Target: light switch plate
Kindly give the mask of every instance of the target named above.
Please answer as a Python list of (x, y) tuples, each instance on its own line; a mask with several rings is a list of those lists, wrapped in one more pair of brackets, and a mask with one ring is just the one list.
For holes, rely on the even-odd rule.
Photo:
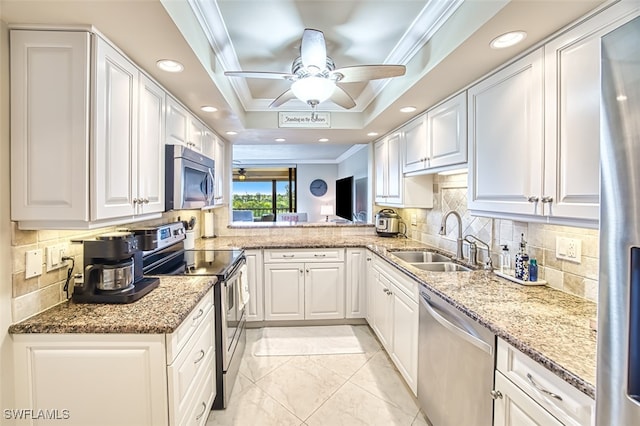
[(411, 214), (410, 221), (411, 225), (416, 226), (417, 224), (417, 214)]
[(25, 270), (25, 277), (26, 279), (38, 276), (42, 274), (43, 258), (43, 253), (42, 249), (37, 249), (35, 250), (31, 250), (26, 252)]
[(61, 268), (66, 265), (61, 258), (65, 255), (66, 247), (65, 243), (60, 243), (45, 248), (46, 266), (46, 272)]

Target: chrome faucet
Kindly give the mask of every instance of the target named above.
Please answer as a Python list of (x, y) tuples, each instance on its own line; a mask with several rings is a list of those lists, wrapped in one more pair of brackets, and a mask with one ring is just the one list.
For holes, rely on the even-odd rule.
[(491, 257), (491, 253), (489, 245), (483, 241), (473, 235), (467, 235), (464, 237), (464, 241), (468, 242), (470, 247), (470, 261), (473, 265), (478, 264), (477, 257), (477, 243), (487, 248), (487, 260), (484, 265), (484, 269), (492, 271), (493, 267)]
[(446, 235), (447, 231), (446, 230), (446, 222), (448, 217), (453, 214), (457, 218), (458, 224), (457, 250), (456, 254), (456, 258), (460, 260), (464, 260), (463, 251), (462, 223), (461, 215), (458, 212), (451, 210), (444, 215), (442, 219), (441, 226), (439, 234), (442, 235)]

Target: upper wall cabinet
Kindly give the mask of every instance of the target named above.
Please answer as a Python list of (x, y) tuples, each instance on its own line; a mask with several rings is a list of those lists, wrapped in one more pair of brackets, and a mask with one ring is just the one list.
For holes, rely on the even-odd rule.
[(432, 177), (428, 175), (409, 177), (404, 177), (402, 171), (403, 158), (402, 151), (403, 132), (396, 132), (376, 142), (374, 146), (375, 176), (375, 204), (386, 206), (426, 208), (433, 208), (433, 192)]
[(466, 92), (463, 92), (429, 110), (425, 115), (413, 121), (403, 128), (404, 136), (404, 162), (403, 173), (426, 172), (430, 173), (440, 171), (452, 166), (464, 165), (467, 161)]
[(172, 97), (168, 96), (166, 114), (166, 143), (169, 144), (181, 145), (203, 153), (203, 141), (205, 126), (184, 107)]
[(586, 21), (562, 33), (540, 49), (512, 64), (468, 90), (469, 150), (469, 208), (475, 214), (591, 227), (597, 226), (599, 214), (600, 74), (600, 40), (602, 36), (640, 14), (638, 4), (634, 2), (621, 2), (609, 7)]
[[(59, 228), (70, 229), (87, 228), (151, 217), (147, 213), (161, 212), (163, 204), (162, 112), (164, 108), (164, 94), (148, 80), (142, 80), (140, 71), (120, 53), (100, 37), (86, 32), (12, 30), (11, 35), (11, 88), (12, 220), (19, 221), (21, 229)], [(148, 134), (150, 126), (160, 126)], [(145, 162), (138, 161), (144, 155)]]

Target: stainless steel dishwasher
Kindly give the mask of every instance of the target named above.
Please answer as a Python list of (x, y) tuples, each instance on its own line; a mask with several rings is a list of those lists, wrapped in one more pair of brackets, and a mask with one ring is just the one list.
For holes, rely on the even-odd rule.
[(433, 426), (461, 425), (470, 426), (490, 426), (493, 422), (493, 403), (492, 394), (494, 379), (495, 355), (495, 335), (486, 328), (471, 319), (428, 289), (421, 285), (420, 293), (419, 332), (419, 350), (417, 395), (421, 408)]

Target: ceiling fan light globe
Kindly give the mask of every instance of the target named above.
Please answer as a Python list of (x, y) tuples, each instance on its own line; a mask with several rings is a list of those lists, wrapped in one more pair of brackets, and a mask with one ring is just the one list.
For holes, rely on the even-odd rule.
[(325, 78), (311, 76), (309, 77), (303, 78), (296, 81), (291, 85), (291, 89), (296, 97), (306, 103), (320, 103), (330, 98), (335, 90), (335, 84), (332, 80)]

